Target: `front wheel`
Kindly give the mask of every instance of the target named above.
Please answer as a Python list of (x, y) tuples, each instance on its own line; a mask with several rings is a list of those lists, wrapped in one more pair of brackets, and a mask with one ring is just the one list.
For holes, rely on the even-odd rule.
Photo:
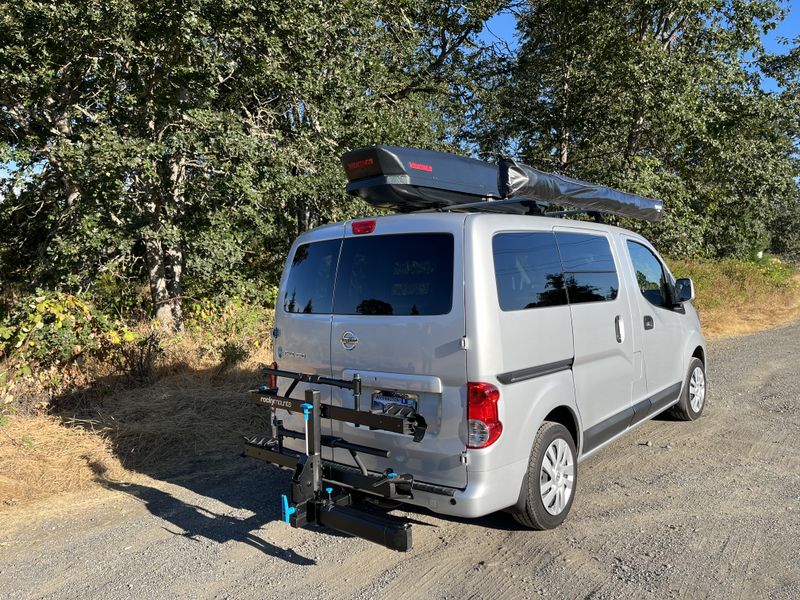
[(574, 497), (577, 481), (577, 455), (574, 441), (570, 433), (563, 425), (553, 422), (545, 422), (540, 428), (535, 438), (529, 461), (528, 470), (522, 491), (524, 496), (512, 511), (514, 518), (525, 527), (540, 530), (551, 529), (561, 524), (569, 513)]
[(681, 420), (692, 421), (698, 419), (702, 414), (705, 406), (707, 395), (707, 382), (704, 365), (698, 358), (694, 357), (690, 362), (687, 375), (679, 402), (671, 409), (670, 414), (676, 418)]

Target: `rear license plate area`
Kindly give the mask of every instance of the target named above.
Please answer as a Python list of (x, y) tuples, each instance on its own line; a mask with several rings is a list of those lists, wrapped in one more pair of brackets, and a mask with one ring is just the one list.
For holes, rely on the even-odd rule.
[(416, 394), (393, 392), (378, 390), (372, 393), (371, 409), (373, 413), (393, 413), (413, 411), (415, 414), (417, 411), (419, 398)]

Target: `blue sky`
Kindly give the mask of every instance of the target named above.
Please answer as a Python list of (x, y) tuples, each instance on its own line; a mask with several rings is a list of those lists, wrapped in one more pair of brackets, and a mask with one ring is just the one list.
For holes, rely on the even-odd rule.
[[(789, 10), (784, 19), (775, 29), (764, 35), (764, 43), (767, 50), (776, 53), (786, 53), (791, 46), (792, 41), (800, 35), (800, 2), (796, 1), (783, 2), (783, 7)], [(497, 15), (488, 21), (481, 37), (484, 41), (489, 42), (501, 40), (506, 42), (512, 47), (516, 46), (515, 35), (515, 17), (508, 12)], [(767, 91), (773, 91), (778, 88), (773, 80), (765, 79), (763, 86)]]

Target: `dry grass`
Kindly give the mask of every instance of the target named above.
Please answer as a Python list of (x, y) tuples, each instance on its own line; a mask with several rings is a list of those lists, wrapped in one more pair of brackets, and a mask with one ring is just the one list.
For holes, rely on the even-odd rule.
[(795, 267), (773, 259), (766, 259), (759, 262), (747, 262), (728, 260), (721, 261), (675, 260), (670, 261), (670, 268), (677, 277), (689, 276), (695, 281), (697, 296), (695, 304), (699, 312), (704, 333), (708, 339), (717, 339), (751, 333), (779, 326), (800, 318), (800, 276)]
[(135, 383), (115, 375), (102, 377), (92, 385), (73, 392), (54, 415), (15, 415), (4, 417), (5, 424), (0, 423), (0, 510), (28, 505), (34, 501), (58, 494), (101, 487), (105, 480), (131, 479), (138, 473), (159, 475), (186, 465), (187, 461), (205, 455), (238, 456), (243, 434), (261, 431), (267, 426), (265, 414), (247, 401), (246, 391), (258, 382), (258, 364), (272, 361), (269, 343), (250, 344), (254, 349), (246, 359), (234, 365), (227, 364), (220, 356), (220, 342), (206, 333), (190, 332), (163, 342), (164, 352), (151, 379)]
[(52, 495), (86, 489), (105, 479), (115, 480), (125, 476), (125, 471), (105, 438), (79, 428), (64, 427), (59, 419), (46, 416), (10, 416), (0, 431), (0, 508), (22, 504)]
[(126, 468), (149, 472), (162, 471), (189, 458), (209, 454), (234, 452), (240, 448), (243, 433), (252, 433), (253, 427), (265, 427), (264, 414), (247, 401), (246, 391), (258, 383), (258, 365), (272, 361), (270, 343), (261, 343), (243, 360), (234, 365), (226, 363), (215, 350), (217, 343), (207, 341), (203, 335), (187, 333), (166, 341), (162, 366), (152, 381), (133, 387), (118, 387), (91, 402), (80, 402), (78, 411), (62, 412), (61, 417), (66, 424), (91, 430), (105, 438)]

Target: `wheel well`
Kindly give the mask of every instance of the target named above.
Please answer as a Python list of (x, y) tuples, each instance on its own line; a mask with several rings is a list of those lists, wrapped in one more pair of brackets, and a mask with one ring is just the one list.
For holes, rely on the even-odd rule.
[(556, 422), (564, 426), (571, 434), (575, 443), (577, 453), (580, 453), (577, 421), (572, 411), (566, 406), (559, 406), (551, 411), (545, 418), (545, 421), (549, 421)]
[(696, 347), (692, 355), (693, 358), (698, 358), (705, 366), (705, 356), (702, 346), (697, 346), (699, 347)]

